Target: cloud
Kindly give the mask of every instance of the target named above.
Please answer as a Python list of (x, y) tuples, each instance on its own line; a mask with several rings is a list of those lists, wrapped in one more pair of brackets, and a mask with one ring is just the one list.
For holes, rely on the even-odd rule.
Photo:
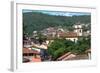
[(41, 10), (29, 10), (23, 9), (23, 13), (32, 12), (37, 12), (50, 15), (61, 16), (75, 16), (86, 15), (90, 15), (90, 13), (82, 12), (71, 12), (59, 11), (53, 11)]
[(86, 15), (90, 15), (90, 13), (77, 12), (62, 12), (58, 11), (60, 12), (55, 11), (57, 12), (53, 11), (42, 11), (42, 13), (51, 15), (62, 16), (75, 16)]

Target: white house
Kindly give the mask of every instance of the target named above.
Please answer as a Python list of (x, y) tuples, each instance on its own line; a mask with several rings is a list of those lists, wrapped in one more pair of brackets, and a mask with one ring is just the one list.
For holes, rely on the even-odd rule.
[(82, 36), (83, 33), (82, 26), (81, 24), (76, 24), (78, 25), (74, 25), (74, 32), (77, 33), (78, 36)]

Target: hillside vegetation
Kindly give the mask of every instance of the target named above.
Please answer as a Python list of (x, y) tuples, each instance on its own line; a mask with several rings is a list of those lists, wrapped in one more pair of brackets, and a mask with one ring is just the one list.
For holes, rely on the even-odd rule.
[(78, 22), (83, 23), (90, 23), (91, 21), (91, 16), (89, 15), (73, 16), (72, 17), (70, 16), (57, 16), (40, 13), (34, 12), (26, 12), (28, 13), (23, 13), (23, 27), (24, 33), (28, 33), (29, 35), (33, 34), (31, 33), (36, 30), (36, 31), (40, 31), (46, 28), (51, 27), (56, 27), (61, 26), (63, 28), (70, 29), (74, 24)]

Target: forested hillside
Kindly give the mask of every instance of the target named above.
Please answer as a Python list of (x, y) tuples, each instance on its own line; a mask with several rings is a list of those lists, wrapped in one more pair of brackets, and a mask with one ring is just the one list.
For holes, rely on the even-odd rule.
[(89, 15), (73, 16), (72, 17), (70, 16), (57, 16), (40, 13), (32, 12), (26, 12), (28, 13), (23, 13), (23, 28), (24, 32), (30, 34), (28, 35), (33, 34), (31, 33), (35, 30), (40, 31), (46, 28), (51, 27), (56, 27), (61, 26), (63, 29), (63, 27), (67, 29), (68, 28), (73, 27), (71, 26), (78, 22), (83, 23), (90, 23), (91, 21), (91, 16)]

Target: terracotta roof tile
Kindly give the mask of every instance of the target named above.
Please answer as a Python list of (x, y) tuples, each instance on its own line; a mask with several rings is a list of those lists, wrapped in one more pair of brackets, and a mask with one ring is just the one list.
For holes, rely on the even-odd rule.
[(32, 58), (32, 62), (41, 62), (41, 58)]
[(64, 32), (66, 33), (62, 32), (64, 33), (59, 33), (60, 37), (78, 37), (77, 34), (78, 33), (72, 32)]
[(71, 54), (71, 52), (69, 52), (65, 54), (58, 58), (57, 60), (61, 60)]
[(39, 52), (38, 51), (26, 48), (23, 48), (23, 53), (30, 53), (39, 54)]

